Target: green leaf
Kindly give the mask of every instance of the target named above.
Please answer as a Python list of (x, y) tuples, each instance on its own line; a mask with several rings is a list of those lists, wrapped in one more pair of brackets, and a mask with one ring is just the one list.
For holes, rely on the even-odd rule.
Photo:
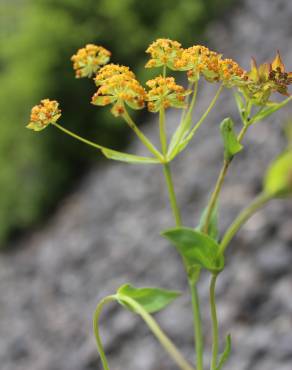
[[(213, 239), (217, 241), (218, 241), (219, 237), (218, 222), (218, 204), (215, 204), (217, 205), (213, 208), (208, 227), (208, 235)], [(201, 217), (200, 220), (199, 224), (196, 229), (199, 231), (203, 231), (204, 226), (205, 227), (208, 208), (209, 207), (206, 207), (203, 212)]]
[(222, 270), (224, 266), (224, 260), (223, 256), (218, 257), (218, 253), (219, 247), (218, 243), (213, 239), (207, 235), (199, 231), (194, 230), (190, 228), (181, 227), (179, 228), (175, 228), (164, 231), (162, 234), (173, 243), (178, 251), (185, 260), (189, 266), (199, 265), (204, 268), (212, 272), (218, 272)]
[(181, 293), (174, 291), (156, 288), (135, 288), (129, 284), (125, 284), (118, 289), (117, 294), (121, 303), (132, 311), (133, 311), (132, 307), (125, 303), (122, 298), (124, 296), (128, 297), (134, 300), (138, 303), (149, 313), (153, 313), (161, 310), (164, 308), (179, 296)]
[(224, 157), (227, 161), (228, 160), (232, 159), (234, 155), (241, 151), (243, 147), (238, 140), (236, 135), (234, 131), (234, 124), (231, 118), (226, 118), (221, 122), (220, 126), (221, 134), (223, 139), (224, 145)]
[(268, 194), (275, 196), (284, 197), (292, 195), (292, 151), (288, 150), (278, 157), (270, 166), (266, 174), (264, 182), (264, 191)]
[(234, 91), (234, 95), (237, 107), (239, 112), (242, 117), (244, 117), (245, 113), (245, 107), (244, 102), (241, 95), (239, 93), (235, 92)]
[(231, 341), (231, 336), (229, 333), (226, 338), (226, 342), (224, 351), (223, 352), (220, 357), (218, 365), (216, 368), (216, 370), (221, 370), (224, 365), (228, 359), (230, 355), (231, 351), (232, 344)]
[(133, 163), (156, 164), (160, 163), (158, 159), (154, 158), (138, 156), (136, 155), (124, 153), (117, 151), (105, 148), (100, 149), (102, 152), (107, 158), (115, 160), (129, 163)]
[(270, 103), (268, 107), (264, 109), (260, 109), (260, 110), (252, 119), (252, 123), (254, 123), (264, 119), (265, 118), (266, 118), (283, 107), (287, 104), (292, 100), (292, 99), (291, 95), (290, 97), (284, 100), (283, 102), (279, 103)]

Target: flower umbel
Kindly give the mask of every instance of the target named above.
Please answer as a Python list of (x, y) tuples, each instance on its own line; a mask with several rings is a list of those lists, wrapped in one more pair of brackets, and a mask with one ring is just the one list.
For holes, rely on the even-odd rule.
[(55, 123), (59, 119), (61, 115), (61, 111), (59, 108), (59, 104), (56, 100), (43, 99), (40, 104), (33, 107), (31, 111), (30, 122), (26, 127), (35, 131), (40, 131), (46, 128), (50, 124)]
[(231, 87), (238, 84), (246, 79), (246, 73), (236, 62), (231, 59), (222, 59), (222, 55), (215, 52), (202, 45), (196, 45), (183, 50), (180, 56), (175, 60), (174, 65), (175, 69), (183, 71), (187, 71), (189, 81), (194, 82), (198, 81), (202, 74), (208, 82), (217, 82), (222, 81), (226, 87)]
[(71, 57), (71, 59), (73, 62), (73, 68), (76, 74), (76, 78), (90, 77), (99, 70), (101, 66), (105, 65), (110, 60), (111, 52), (103, 47), (92, 44), (88, 44), (83, 48), (79, 49), (76, 54)]
[(111, 64), (106, 65), (99, 70), (94, 79), (95, 82), (97, 86), (104, 85), (107, 81), (110, 78), (116, 75), (120, 75), (122, 74), (129, 77), (129, 79), (134, 79), (136, 78), (135, 74), (131, 71), (129, 67), (121, 65), (111, 63)]
[(177, 85), (173, 77), (164, 77), (160, 76), (146, 82), (147, 85), (150, 89), (147, 94), (148, 107), (149, 111), (154, 112), (159, 111), (161, 107), (166, 108), (170, 107), (179, 108), (183, 108), (186, 106), (185, 101), (185, 97), (192, 92), (190, 90), (185, 90), (183, 86)]
[(148, 68), (166, 66), (171, 69), (175, 69), (174, 62), (179, 56), (183, 50), (180, 43), (169, 39), (158, 39), (150, 45), (146, 51), (146, 53), (150, 54), (151, 58), (144, 67)]
[(97, 91), (92, 98), (92, 104), (100, 106), (104, 106), (113, 103), (113, 107), (111, 111), (114, 116), (119, 116), (125, 113), (125, 103), (131, 108), (136, 110), (144, 107), (145, 103), (146, 93), (144, 89), (140, 84), (133, 76), (134, 74), (129, 70), (125, 73), (113, 74), (112, 76), (104, 79), (101, 85)]

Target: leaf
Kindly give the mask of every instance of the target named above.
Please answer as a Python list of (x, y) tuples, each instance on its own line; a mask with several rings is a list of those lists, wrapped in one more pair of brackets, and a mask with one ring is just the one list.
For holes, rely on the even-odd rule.
[(265, 118), (269, 116), (283, 107), (287, 104), (292, 100), (292, 99), (291, 95), (290, 97), (284, 100), (283, 102), (279, 103), (274, 103), (270, 104), (268, 108), (264, 109), (261, 109), (252, 119), (252, 123), (254, 123), (264, 119)]
[(243, 117), (245, 113), (245, 108), (244, 103), (242, 97), (239, 93), (235, 92), (234, 91), (234, 95), (238, 110), (239, 111), (241, 116)]
[(117, 294), (119, 296), (121, 303), (132, 311), (134, 310), (122, 301), (122, 297), (125, 296), (130, 298), (134, 300), (138, 303), (149, 313), (153, 313), (161, 310), (164, 308), (174, 300), (182, 293), (179, 292), (156, 288), (135, 288), (129, 284), (125, 284), (118, 289)]
[(221, 122), (220, 126), (221, 134), (223, 139), (224, 145), (224, 157), (227, 161), (228, 160), (232, 159), (234, 155), (241, 151), (243, 147), (238, 140), (236, 135), (234, 131), (234, 124), (231, 118), (226, 118)]
[(158, 159), (154, 158), (138, 156), (136, 155), (124, 153), (110, 149), (106, 148), (102, 148), (101, 150), (102, 152), (107, 158), (119, 161), (130, 163), (138, 163), (151, 164), (155, 164), (160, 163)]
[(189, 266), (199, 265), (203, 267), (212, 272), (218, 272), (222, 270), (224, 266), (224, 260), (223, 256), (218, 257), (218, 253), (219, 247), (218, 243), (213, 239), (207, 235), (199, 231), (194, 230), (190, 228), (181, 227), (179, 228), (175, 228), (164, 231), (162, 234), (173, 243), (178, 251), (185, 260)]
[[(213, 208), (211, 216), (209, 221), (208, 230), (208, 235), (213, 239), (217, 241), (218, 241), (219, 237), (218, 224), (218, 204), (215, 204), (217, 205)], [(206, 207), (203, 212), (201, 217), (200, 220), (199, 224), (196, 229), (199, 231), (203, 231), (204, 226), (205, 226), (208, 207)]]
[(264, 181), (264, 191), (268, 194), (283, 197), (287, 196), (292, 195), (292, 151), (288, 150), (281, 155), (272, 163), (267, 171)]
[(226, 342), (224, 350), (219, 359), (219, 362), (217, 368), (216, 366), (216, 370), (221, 370), (224, 365), (228, 359), (230, 355), (231, 351), (232, 344), (231, 340), (231, 336), (229, 333), (226, 338)]

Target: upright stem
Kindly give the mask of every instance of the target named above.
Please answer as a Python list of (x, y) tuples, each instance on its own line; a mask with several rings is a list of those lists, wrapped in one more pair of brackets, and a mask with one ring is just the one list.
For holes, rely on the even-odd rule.
[[(213, 210), (216, 204), (220, 194), (227, 172), (232, 161), (232, 159), (228, 160), (224, 160), (224, 162), (219, 174), (215, 187), (213, 191), (209, 202), (207, 208), (205, 224), (203, 230), (205, 233), (209, 233), (208, 232), (209, 225)], [(246, 133), (249, 126), (250, 125), (244, 125), (241, 130), (237, 138), (240, 143), (243, 139)]]
[(210, 285), (209, 291), (210, 301), (211, 316), (212, 322), (212, 358), (211, 363), (210, 370), (216, 370), (219, 345), (219, 334), (218, 323), (216, 306), (215, 291), (216, 285), (217, 275), (212, 275)]
[(165, 124), (165, 111), (164, 107), (161, 107), (159, 113), (159, 129), (160, 133), (161, 149), (164, 156), (166, 155), (167, 151), (167, 140)]
[(243, 224), (255, 213), (269, 201), (273, 198), (273, 195), (268, 194), (264, 193), (261, 193), (252, 203), (241, 212), (228, 229), (224, 235), (220, 244), (219, 250), (218, 254), (219, 254), (223, 255), (227, 247), (234, 236)]
[(169, 195), (170, 202), (174, 217), (176, 222), (176, 226), (181, 226), (182, 224), (181, 216), (176, 197), (175, 193), (174, 186), (171, 174), (170, 166), (169, 163), (165, 163), (164, 165), (163, 163), (163, 169), (167, 186)]
[(203, 344), (202, 323), (201, 319), (200, 306), (199, 298), (198, 294), (197, 285), (189, 281), (189, 285), (191, 293), (193, 312), (194, 326), (195, 346), (196, 358), (197, 366), (197, 370), (203, 370), (203, 350), (204, 352)]
[(215, 206), (217, 201), (225, 179), (229, 166), (231, 162), (226, 160), (225, 160), (220, 172), (213, 192), (210, 199), (207, 209), (206, 217), (206, 221), (203, 230), (206, 234), (208, 233), (209, 225), (213, 210)]

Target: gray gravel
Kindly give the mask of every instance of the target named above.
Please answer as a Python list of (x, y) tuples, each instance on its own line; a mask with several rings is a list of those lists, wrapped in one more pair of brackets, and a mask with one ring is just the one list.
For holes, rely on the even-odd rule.
[[(158, 166), (142, 166), (108, 163), (102, 168), (93, 169), (76, 191), (65, 200), (51, 220), (31, 236), (20, 242), (16, 251), (0, 256), (0, 356), (1, 370), (86, 370), (101, 369), (91, 328), (92, 315), (97, 301), (127, 281), (139, 286), (159, 286), (186, 291), (186, 283), (182, 266), (173, 248), (159, 236), (160, 231), (173, 225), (161, 170)], [(292, 212), (291, 201), (274, 201), (251, 219), (234, 240), (227, 258), (227, 267), (218, 280), (218, 310), (221, 334), (232, 333), (233, 352), (225, 370), (292, 370)], [(261, 61), (265, 58), (272, 58), (275, 49), (280, 49), (288, 66), (292, 67), (291, 29), (292, 2), (288, 0), (247, 0), (224, 19), (210, 28), (211, 45), (248, 67), (249, 56), (254, 55)], [(208, 194), (220, 168), (222, 145), (218, 132), (218, 123), (228, 114), (236, 119), (231, 93), (227, 92), (222, 97), (216, 109), (189, 148), (173, 164), (178, 200), (183, 209), (183, 217), (185, 225), (194, 226), (208, 198)], [(234, 162), (221, 197), (221, 232), (231, 222), (240, 209), (256, 195), (260, 188), (262, 176), (268, 164), (285, 146), (280, 127), (292, 111), (291, 106), (275, 116), (272, 121), (258, 124), (248, 134), (245, 141), (245, 150)], [(137, 317), (113, 305), (108, 307), (102, 319), (102, 334), (112, 370), (165, 370), (176, 369)], [(161, 314), (157, 314), (157, 319), (190, 360), (193, 354), (189, 295), (185, 294)], [(208, 306), (208, 275), (203, 275), (200, 287), (202, 303), (206, 345), (209, 351), (211, 343)], [(213, 88), (203, 88), (200, 94), (198, 112), (203, 110), (214, 92)], [(157, 134), (157, 122), (151, 122), (142, 129), (153, 139)], [(134, 153), (144, 153), (140, 145), (135, 139), (127, 151)], [(174, 127), (178, 119), (178, 112), (171, 112), (168, 117), (170, 127)]]

